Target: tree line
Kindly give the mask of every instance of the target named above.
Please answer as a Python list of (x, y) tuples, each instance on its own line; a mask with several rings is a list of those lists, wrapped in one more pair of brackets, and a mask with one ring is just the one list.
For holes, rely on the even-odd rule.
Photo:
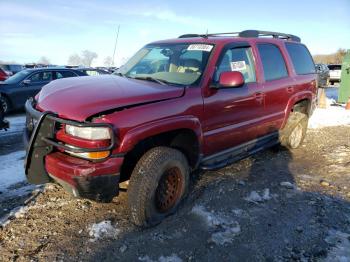
[[(67, 63), (67, 65), (74, 66), (83, 66), (90, 67), (94, 59), (98, 57), (98, 53), (88, 50), (84, 50), (80, 54), (76, 53), (69, 56)], [(330, 54), (324, 54), (314, 55), (313, 58), (315, 63), (334, 64), (341, 64), (347, 51), (346, 49), (340, 48), (334, 53)], [(49, 58), (43, 56), (38, 60), (37, 64), (49, 65), (51, 64)], [(104, 66), (113, 66), (113, 60), (111, 56), (107, 56), (104, 60)], [(5, 63), (4, 61), (0, 61), (0, 63)], [(6, 62), (9, 63), (16, 63), (14, 62)]]
[(315, 63), (332, 64), (341, 64), (347, 51), (345, 50), (347, 49), (339, 48), (335, 53), (329, 54), (323, 55), (325, 54), (318, 55), (314, 55), (313, 58), (315, 62)]

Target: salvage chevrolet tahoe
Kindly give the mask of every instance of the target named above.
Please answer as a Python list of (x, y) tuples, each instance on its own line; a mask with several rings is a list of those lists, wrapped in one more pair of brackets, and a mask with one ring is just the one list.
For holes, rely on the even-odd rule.
[(160, 222), (167, 216), (175, 212), (187, 193), (191, 172), (196, 169), (213, 170), (221, 168), (256, 152), (280, 143), (290, 149), (298, 148), (304, 140), (309, 118), (315, 105), (316, 83), (315, 65), (306, 46), (300, 43), (300, 38), (294, 35), (254, 30), (248, 30), (238, 33), (211, 34), (199, 35), (195, 34), (183, 35), (176, 39), (155, 42), (147, 45), (139, 51), (114, 75), (63, 79), (47, 84), (36, 97), (26, 102), (27, 126), (24, 136), (27, 147), (25, 170), (29, 183), (40, 184), (55, 181), (75, 196), (107, 202), (119, 194), (119, 183), (129, 180), (127, 192), (131, 217), (135, 224), (142, 226), (151, 226)]

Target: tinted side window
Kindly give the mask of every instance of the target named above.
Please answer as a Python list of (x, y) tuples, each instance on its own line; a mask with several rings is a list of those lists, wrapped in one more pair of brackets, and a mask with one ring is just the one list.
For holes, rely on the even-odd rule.
[(52, 72), (48, 71), (47, 72), (43, 72), (42, 75), (42, 80), (45, 81), (52, 81), (53, 77), (52, 76)]
[(42, 80), (42, 73), (37, 73), (33, 75), (29, 78), (31, 81), (32, 82), (41, 82)]
[(223, 72), (232, 71), (238, 71), (242, 73), (244, 77), (246, 83), (256, 82), (255, 68), (254, 63), (252, 56), (251, 47), (245, 47), (243, 48), (235, 48), (227, 50), (223, 57), (218, 66), (215, 74), (214, 81), (219, 81), (220, 74)]
[(52, 79), (52, 72), (50, 71), (45, 71), (47, 72), (43, 72), (37, 73), (33, 75), (29, 78), (31, 81), (32, 82), (44, 82), (51, 81)]
[(310, 54), (308, 50), (304, 45), (292, 43), (286, 43), (286, 48), (292, 61), (296, 74), (300, 75), (305, 74), (310, 74), (315, 73), (315, 70), (314, 63)]
[(288, 74), (286, 66), (284, 59), (280, 50), (276, 45), (270, 44), (258, 44), (257, 46), (259, 51), (263, 67), (265, 81), (268, 81), (283, 78), (288, 76)]
[(56, 71), (56, 79), (65, 78), (78, 76), (76, 74), (70, 71)]

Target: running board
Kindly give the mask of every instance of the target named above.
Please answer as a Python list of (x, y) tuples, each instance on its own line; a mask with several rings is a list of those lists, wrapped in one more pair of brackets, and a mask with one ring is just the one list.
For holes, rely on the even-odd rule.
[(279, 137), (278, 132), (276, 132), (266, 136), (252, 140), (243, 144), (220, 152), (206, 157), (202, 159), (200, 166), (201, 170), (217, 170), (222, 168), (235, 162), (243, 159), (258, 152), (271, 147), (275, 145), (279, 144)]

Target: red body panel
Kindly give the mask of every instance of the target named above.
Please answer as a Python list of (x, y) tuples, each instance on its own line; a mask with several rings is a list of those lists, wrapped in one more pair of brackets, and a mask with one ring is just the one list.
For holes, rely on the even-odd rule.
[[(91, 116), (97, 116), (93, 121), (99, 123), (109, 123), (114, 126), (118, 144), (112, 153), (126, 153), (133, 149), (136, 144), (146, 138), (165, 132), (180, 129), (190, 129), (196, 134), (200, 147), (200, 154), (207, 156), (278, 130), (284, 125), (295, 103), (306, 98), (311, 102), (315, 101), (316, 88), (316, 75), (296, 75), (287, 52), (284, 46), (284, 40), (280, 40), (264, 38), (252, 38), (211, 37), (200, 39), (196, 38), (167, 40), (161, 42), (197, 42), (215, 44), (201, 81), (198, 86), (183, 87), (168, 86), (145, 81), (128, 79), (116, 76), (69, 78), (57, 81), (53, 81), (42, 89), (38, 98), (37, 108), (42, 111), (56, 112), (60, 117), (72, 120), (83, 121), (91, 120)], [(251, 45), (255, 63), (256, 83), (249, 83), (237, 88), (217, 89), (210, 88), (218, 58), (224, 46), (233, 42), (245, 42)], [(118, 172), (122, 163), (122, 158), (110, 158), (100, 163), (95, 163), (79, 159), (59, 153), (54, 153), (46, 157), (46, 167), (49, 173), (73, 184), (72, 176), (108, 174)], [(286, 62), (289, 76), (282, 79), (265, 82), (262, 66), (258, 52), (255, 46), (259, 42), (276, 44), (280, 49)], [(79, 141), (70, 140), (60, 134), (62, 141), (69, 142), (80, 146)]]
[(50, 111), (58, 114), (60, 117), (78, 121), (85, 121), (88, 117), (101, 112), (126, 106), (179, 97), (183, 94), (183, 87), (163, 86), (156, 83), (142, 81), (119, 77), (119, 76), (104, 75), (102, 76), (91, 76), (75, 78), (66, 78), (51, 82), (43, 88), (38, 97), (38, 109), (42, 111)]
[(59, 152), (56, 152), (46, 156), (45, 162), (45, 166), (48, 173), (53, 176), (68, 183), (69, 184), (74, 187), (76, 186), (75, 177), (91, 177), (108, 174), (118, 174), (124, 158), (111, 158), (103, 162), (98, 162), (96, 163), (74, 157), (69, 156)]

